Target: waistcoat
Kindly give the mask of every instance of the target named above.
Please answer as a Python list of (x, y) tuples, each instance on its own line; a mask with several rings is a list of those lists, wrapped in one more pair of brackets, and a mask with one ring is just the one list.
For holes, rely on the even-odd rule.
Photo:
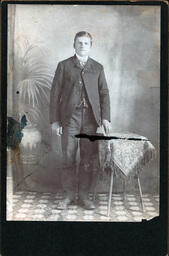
[(82, 76), (83, 69), (82, 67), (80, 76), (81, 78), (81, 83), (79, 84), (80, 90), (79, 105), (78, 103), (77, 107), (81, 107), (80, 106), (88, 108), (91, 107), (89, 101), (86, 90), (84, 84), (84, 82)]

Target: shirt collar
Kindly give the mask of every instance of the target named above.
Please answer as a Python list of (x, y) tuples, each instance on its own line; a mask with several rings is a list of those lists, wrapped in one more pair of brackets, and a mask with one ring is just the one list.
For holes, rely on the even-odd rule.
[(87, 62), (88, 58), (88, 56), (80, 57), (82, 56), (79, 56), (76, 52), (75, 54), (76, 56), (80, 62)]

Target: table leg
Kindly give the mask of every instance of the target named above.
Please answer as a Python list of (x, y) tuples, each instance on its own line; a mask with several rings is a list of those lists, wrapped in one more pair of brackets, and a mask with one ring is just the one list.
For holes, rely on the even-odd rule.
[(137, 172), (137, 178), (139, 190), (141, 202), (143, 213), (145, 211), (143, 201), (142, 195), (142, 191), (139, 177), (139, 175)]
[(111, 202), (112, 197), (113, 183), (114, 171), (115, 170), (111, 169), (111, 174), (110, 183), (109, 194), (108, 207), (107, 216), (109, 217), (110, 216)]

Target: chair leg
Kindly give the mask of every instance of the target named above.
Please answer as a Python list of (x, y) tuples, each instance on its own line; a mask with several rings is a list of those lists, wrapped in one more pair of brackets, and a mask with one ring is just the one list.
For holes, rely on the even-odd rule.
[(139, 190), (141, 203), (143, 212), (145, 212), (144, 203), (143, 205), (142, 191), (139, 177), (139, 175), (137, 172), (137, 179)]
[(111, 205), (112, 195), (113, 185), (114, 171), (115, 170), (111, 169), (111, 173), (110, 184), (109, 193), (108, 208), (107, 215), (109, 218), (110, 214)]

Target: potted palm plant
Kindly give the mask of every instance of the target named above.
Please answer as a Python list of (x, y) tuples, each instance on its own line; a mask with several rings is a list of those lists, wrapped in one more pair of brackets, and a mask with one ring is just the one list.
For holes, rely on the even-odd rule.
[(39, 157), (41, 149), (42, 132), (49, 122), (47, 121), (48, 117), (49, 99), (50, 90), (51, 86), (52, 75), (47, 64), (45, 63), (42, 49), (35, 45), (30, 45), (28, 44), (23, 55), (17, 58), (16, 63), (18, 74), (19, 79), (18, 83), (17, 90), (19, 97), (18, 104), (19, 108), (19, 112), (20, 120), (23, 115), (25, 115), (27, 120), (27, 124), (23, 130), (22, 129), (23, 136), (20, 144), (21, 156), (23, 163), (30, 164), (34, 164), (38, 162)]

